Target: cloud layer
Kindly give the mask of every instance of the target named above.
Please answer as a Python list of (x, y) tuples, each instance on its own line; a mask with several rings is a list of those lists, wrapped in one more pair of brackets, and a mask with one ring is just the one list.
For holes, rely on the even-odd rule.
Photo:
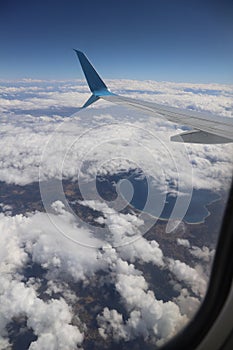
[[(82, 173), (83, 161), (89, 162), (87, 173), (92, 173), (108, 171), (114, 172), (123, 167), (130, 168), (133, 163), (141, 166), (144, 171), (154, 177), (159, 186), (165, 186), (159, 179), (162, 177), (175, 179), (178, 171), (183, 178), (183, 187), (187, 188), (190, 181), (190, 175), (187, 180), (183, 173), (187, 171), (181, 165), (186, 158), (193, 171), (192, 179), (194, 187), (218, 189), (229, 185), (232, 169), (232, 145), (188, 145), (185, 150), (181, 145), (169, 142), (169, 137), (181, 131), (181, 126), (176, 126), (165, 120), (152, 118), (140, 113), (122, 108), (103, 102), (99, 102), (90, 109), (71, 116), (88, 96), (87, 87), (78, 82), (61, 82), (57, 84), (32, 82), (20, 82), (2, 87), (1, 109), (0, 180), (22, 184), (38, 181), (38, 168), (40, 167), (42, 177), (61, 177), (61, 169), (65, 177), (72, 177), (77, 176), (78, 171)], [(192, 103), (194, 109), (212, 112), (224, 116), (230, 116), (232, 109), (232, 87), (223, 85), (201, 85), (165, 83), (128, 81), (110, 81), (113, 90), (122, 93), (126, 92), (129, 96), (151, 100), (184, 108), (189, 108)]]

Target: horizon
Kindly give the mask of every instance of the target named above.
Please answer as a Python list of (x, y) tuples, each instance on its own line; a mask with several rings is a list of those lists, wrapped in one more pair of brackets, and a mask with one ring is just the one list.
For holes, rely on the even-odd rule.
[[(146, 82), (166, 84), (170, 84), (179, 86), (180, 85), (207, 86), (205, 87), (216, 86), (223, 86), (232, 87), (233, 85), (233, 80), (231, 83), (217, 82), (203, 82), (181, 81), (164, 80), (146, 79), (140, 79), (134, 78), (136, 79), (122, 78), (106, 78), (102, 76), (101, 77), (107, 84), (115, 81), (130, 82), (130, 81), (135, 82), (140, 82), (144, 83)], [(87, 87), (88, 91), (90, 91), (87, 84), (85, 77), (75, 78), (64, 78), (66, 79), (58, 78), (39, 78), (27, 77), (15, 78), (10, 78), (0, 79), (0, 83), (4, 84), (5, 83), (38, 83), (36, 82), (41, 83), (45, 82), (52, 83), (60, 83), (64, 82), (81, 83), (85, 86)], [(110, 88), (109, 85), (108, 88)]]

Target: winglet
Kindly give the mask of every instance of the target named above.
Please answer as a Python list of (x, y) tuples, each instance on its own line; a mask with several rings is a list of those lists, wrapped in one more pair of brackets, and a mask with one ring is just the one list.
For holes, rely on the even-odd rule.
[(79, 60), (86, 79), (89, 87), (92, 93), (92, 95), (88, 100), (83, 106), (82, 108), (84, 108), (90, 105), (95, 102), (103, 95), (110, 95), (112, 94), (108, 89), (106, 85), (100, 77), (92, 65), (84, 54), (83, 52), (74, 49), (77, 55)]
[(96, 102), (98, 100), (99, 100), (100, 97), (96, 96), (95, 96), (93, 93), (87, 101), (86, 101), (82, 107), (83, 108), (85, 108)]

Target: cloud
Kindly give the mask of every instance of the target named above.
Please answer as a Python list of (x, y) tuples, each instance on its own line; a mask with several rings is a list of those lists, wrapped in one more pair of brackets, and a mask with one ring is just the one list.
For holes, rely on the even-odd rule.
[(180, 328), (187, 322), (187, 317), (181, 314), (178, 306), (173, 301), (164, 302), (161, 300), (157, 300), (153, 292), (149, 289), (144, 277), (134, 268), (132, 264), (123, 263), (119, 258), (115, 264), (113, 259), (111, 263), (108, 254), (108, 261), (114, 277), (116, 289), (121, 296), (123, 302), (130, 316), (123, 322), (122, 316), (117, 310), (104, 308), (103, 313), (98, 316), (99, 331), (101, 336), (105, 338), (110, 335), (117, 341), (123, 339), (126, 341), (138, 337), (142, 337), (146, 340), (148, 340), (155, 344), (160, 345), (177, 333)]
[(211, 262), (213, 258), (215, 253), (215, 249), (212, 249), (212, 250), (205, 246), (201, 247), (201, 248), (196, 246), (192, 246), (192, 247), (190, 251), (192, 255), (200, 259), (201, 259), (206, 262)]
[(188, 248), (190, 247), (190, 244), (188, 240), (186, 239), (177, 238), (177, 244), (181, 245)]
[(215, 249), (212, 249), (212, 251), (209, 247), (205, 246), (200, 247), (193, 245), (190, 244), (189, 240), (185, 239), (177, 238), (177, 244), (183, 246), (187, 248), (190, 248), (189, 251), (192, 255), (201, 260), (203, 260), (203, 262), (209, 263), (211, 262), (213, 258), (215, 253)]
[(81, 205), (87, 206), (95, 210), (103, 212), (103, 216), (96, 219), (97, 222), (103, 224), (107, 225), (109, 230), (109, 237), (107, 237), (107, 241), (114, 245), (124, 245), (126, 239), (127, 241), (127, 237), (137, 236), (141, 232), (136, 230), (143, 224), (143, 221), (133, 214), (123, 214), (119, 213), (115, 210), (107, 205), (106, 203), (92, 200), (89, 201), (85, 200), (80, 202)]
[(103, 223), (108, 227), (109, 235), (105, 238), (110, 245), (119, 247), (118, 252), (119, 256), (124, 259), (133, 263), (137, 261), (144, 263), (151, 262), (158, 266), (162, 267), (164, 264), (163, 257), (163, 253), (159, 246), (159, 244), (154, 240), (149, 241), (140, 235), (140, 231), (137, 230), (144, 224), (143, 220), (139, 218), (134, 214), (126, 214), (120, 213), (110, 207), (105, 203), (93, 200), (87, 201), (79, 201), (82, 205), (90, 207), (95, 210), (102, 212), (103, 216), (97, 218), (96, 221), (103, 224)]
[(206, 291), (207, 285), (206, 280), (207, 280), (206, 276), (203, 275), (203, 271), (196, 266), (196, 268), (191, 267), (185, 263), (178, 260), (170, 259), (169, 260), (168, 265), (170, 270), (177, 279), (178, 281), (182, 281), (183, 282), (198, 296), (204, 297)]
[(0, 299), (1, 309), (1, 317), (0, 321), (1, 327), (6, 325), (6, 321), (10, 321), (14, 317), (18, 317), (21, 315), (26, 315), (27, 319), (27, 327), (33, 329), (34, 334), (38, 336), (38, 339), (30, 344), (30, 349), (44, 349), (49, 348), (54, 349), (74, 349), (75, 346), (82, 343), (83, 337), (78, 328), (71, 325), (72, 314), (70, 309), (64, 299), (56, 300), (51, 299), (50, 301), (46, 302), (43, 301), (36, 296), (36, 292), (31, 288), (25, 287), (25, 285), (17, 281), (12, 281), (8, 283), (1, 278), (1, 295)]
[(103, 311), (103, 315), (98, 317), (98, 322), (100, 327), (98, 329), (101, 336), (106, 340), (108, 336), (113, 336), (114, 340), (119, 341), (123, 339), (125, 340), (129, 340), (130, 338), (126, 328), (124, 325), (123, 318), (121, 314), (116, 311), (118, 310), (112, 309), (114, 310), (110, 310), (106, 307)]
[[(38, 339), (30, 344), (30, 349), (44, 349), (48, 348), (55, 349), (73, 349), (77, 344), (81, 344), (83, 340), (83, 335), (76, 326), (71, 325), (73, 315), (71, 307), (67, 303), (64, 298), (52, 299), (45, 301), (39, 298), (35, 289), (37, 285), (32, 279), (29, 283), (23, 283), (21, 274), (29, 259), (29, 253), (32, 254), (34, 261), (39, 261), (43, 264), (45, 258), (48, 265), (53, 266), (54, 271), (59, 265), (55, 259), (57, 252), (50, 244), (56, 244), (56, 239), (53, 234), (53, 241), (50, 242), (47, 234), (47, 240), (42, 228), (37, 221), (37, 214), (28, 218), (19, 215), (14, 217), (1, 215), (0, 220), (1, 232), (0, 257), (0, 269), (1, 273), (0, 280), (0, 303), (1, 307), (0, 324), (0, 333), (3, 337), (2, 342), (8, 342), (4, 337), (6, 333), (5, 328), (12, 319), (25, 315), (27, 319), (27, 327), (33, 329), (34, 334), (38, 336)], [(45, 223), (46, 219), (46, 214), (42, 214), (43, 224), (49, 229), (49, 225)], [(38, 246), (43, 242), (43, 249), (38, 250)], [(66, 254), (61, 251), (61, 242), (60, 244), (60, 255)], [(72, 256), (70, 253), (68, 261), (72, 261)], [(70, 269), (70, 273), (72, 273), (72, 264), (70, 264)], [(57, 260), (61, 258), (58, 253)]]
[(200, 305), (200, 301), (198, 298), (191, 296), (190, 295), (190, 294), (186, 288), (182, 288), (184, 289), (181, 289), (179, 296), (173, 299), (175, 303), (179, 306), (180, 310), (181, 313), (185, 315), (190, 319), (192, 318), (195, 312), (196, 311), (197, 311)]

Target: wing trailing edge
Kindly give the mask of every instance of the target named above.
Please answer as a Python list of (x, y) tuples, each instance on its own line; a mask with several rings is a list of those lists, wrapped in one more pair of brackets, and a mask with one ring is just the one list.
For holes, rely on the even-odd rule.
[(233, 141), (231, 139), (220, 136), (199, 130), (193, 130), (191, 131), (186, 132), (176, 135), (170, 137), (171, 141), (178, 142), (191, 143), (210, 144), (228, 143)]

